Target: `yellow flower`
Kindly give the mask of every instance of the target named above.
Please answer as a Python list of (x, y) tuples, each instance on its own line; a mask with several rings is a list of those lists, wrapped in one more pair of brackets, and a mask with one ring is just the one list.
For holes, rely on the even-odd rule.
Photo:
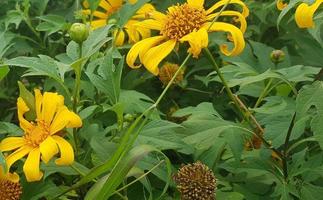
[(288, 3), (285, 3), (285, 0), (277, 0), (276, 2), (276, 6), (278, 10), (283, 10), (286, 6), (287, 8)]
[(235, 11), (223, 11), (220, 16), (232, 16), (241, 23), (239, 28), (231, 24), (222, 22), (216, 22), (212, 23), (212, 20), (218, 15), (217, 11), (227, 3), (227, 0), (221, 0), (208, 9), (203, 8), (204, 0), (187, 0), (187, 2), (183, 4), (179, 4), (169, 7), (166, 14), (156, 11), (151, 12), (150, 16), (151, 18), (138, 23), (137, 26), (159, 31), (159, 35), (154, 37), (147, 38), (133, 45), (127, 55), (127, 64), (132, 68), (138, 68), (142, 65), (135, 65), (135, 62), (138, 56), (142, 64), (154, 75), (158, 75), (159, 71), (158, 65), (175, 47), (179, 43), (188, 42), (191, 47), (187, 50), (196, 58), (200, 53), (202, 48), (208, 47), (208, 32), (219, 31), (229, 32), (229, 40), (233, 42), (233, 47), (230, 51), (226, 44), (222, 44), (220, 47), (221, 52), (228, 56), (232, 56), (240, 54), (243, 51), (245, 44), (243, 33), (246, 27), (246, 22), (245, 17), (249, 15), (249, 10), (243, 2), (239, 0), (231, 0), (230, 4), (238, 4), (243, 8), (242, 13)]
[[(133, 25), (144, 19), (148, 16), (150, 12), (155, 10), (151, 4), (144, 4), (129, 21), (125, 24), (124, 29), (114, 33), (114, 35), (116, 38), (116, 46), (120, 46), (124, 44), (126, 36), (125, 34), (127, 33), (129, 43), (133, 43), (145, 38), (150, 37), (151, 33), (149, 29), (145, 28), (139, 27)], [(93, 15), (95, 19), (90, 22), (92, 29), (95, 29), (106, 25), (108, 20), (110, 16), (121, 8), (123, 4), (123, 0), (101, 0), (99, 4), (99, 9), (105, 10), (103, 11), (96, 10), (92, 14), (90, 8), (89, 10), (89, 5), (87, 1), (84, 1), (83, 4), (84, 8), (83, 13), (88, 16)], [(129, 3), (134, 4), (138, 1), (136, 0), (129, 0)]]
[(60, 150), (60, 158), (56, 159), (56, 165), (69, 165), (73, 163), (74, 159), (74, 154), (72, 146), (64, 139), (59, 135), (59, 131), (65, 128), (73, 128), (82, 126), (82, 122), (79, 116), (73, 112), (68, 110), (68, 109), (64, 104), (64, 97), (56, 93), (46, 92), (42, 95), (39, 89), (35, 89), (35, 106), (36, 118), (35, 122), (29, 122), (24, 118), (24, 114), (30, 110), (24, 100), (20, 96), (17, 101), (18, 115), (20, 126), (24, 130), (24, 135), (21, 137), (8, 137), (1, 141), (0, 146), (0, 151), (14, 151), (6, 157), (6, 160), (8, 171), (14, 163), (28, 154), (28, 156), (24, 163), (23, 170), (28, 181), (37, 181), (41, 179), (43, 175), (39, 168), (40, 163), (40, 159), (46, 163), (48, 163)]
[(22, 193), (22, 188), (19, 182), (19, 176), (16, 174), (4, 173), (3, 169), (0, 165), (0, 199), (3, 200), (19, 200)]
[(313, 4), (309, 5), (305, 3), (301, 3), (297, 8), (295, 14), (295, 20), (299, 28), (310, 28), (314, 27), (313, 16), (315, 12), (323, 2), (323, 0), (316, 0)]

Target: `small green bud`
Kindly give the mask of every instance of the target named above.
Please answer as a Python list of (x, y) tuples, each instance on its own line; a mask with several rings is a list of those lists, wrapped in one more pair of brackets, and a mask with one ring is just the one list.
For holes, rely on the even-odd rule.
[(285, 53), (281, 50), (273, 50), (270, 55), (271, 61), (276, 64), (277, 64), (284, 61), (285, 57)]
[(124, 120), (127, 122), (131, 122), (134, 121), (135, 117), (134, 115), (127, 113), (129, 114), (125, 114), (124, 116)]
[(112, 25), (117, 23), (117, 20), (113, 18), (112, 18), (108, 20), (107, 24), (112, 24)]
[(89, 33), (89, 29), (87, 25), (80, 23), (74, 23), (70, 28), (69, 32), (71, 39), (77, 43), (81, 44), (82, 43), (88, 38)]

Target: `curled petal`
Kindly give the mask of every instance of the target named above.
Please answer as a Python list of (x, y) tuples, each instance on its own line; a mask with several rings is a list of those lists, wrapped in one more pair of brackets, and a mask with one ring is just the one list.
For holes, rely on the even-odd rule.
[[(221, 52), (227, 56), (234, 56), (240, 54), (243, 50), (245, 46), (245, 42), (244, 39), (243, 34), (240, 29), (239, 29), (233, 25), (226, 23), (220, 22), (216, 22), (210, 27), (209, 31), (222, 31), (229, 32), (230, 34), (230, 40), (231, 38), (234, 46), (232, 49), (233, 50), (229, 50), (227, 45), (223, 44), (220, 47)], [(211, 24), (207, 22), (206, 27), (207, 27)]]
[(72, 147), (66, 140), (59, 136), (53, 136), (53, 138), (56, 142), (58, 146), (60, 151), (60, 155), (61, 157), (54, 162), (58, 165), (69, 165), (73, 163), (74, 161), (74, 152)]
[(142, 65), (135, 65), (135, 62), (138, 56), (139, 56), (141, 63), (143, 59), (143, 55), (152, 47), (155, 46), (165, 39), (164, 38), (163, 36), (154, 36), (156, 37), (147, 38), (133, 45), (131, 49), (129, 51), (126, 58), (126, 61), (130, 68), (138, 68)]
[(163, 24), (157, 20), (153, 19), (147, 19), (149, 20), (145, 20), (141, 22), (136, 23), (135, 26), (137, 26), (153, 30), (161, 30), (163, 28)]
[(114, 31), (115, 42), (116, 46), (122, 46), (124, 43), (125, 38), (125, 34), (123, 30), (119, 29), (121, 30)]
[(197, 58), (200, 53), (202, 49), (208, 46), (208, 36), (207, 32), (205, 28), (201, 28), (200, 30), (196, 31), (194, 31), (180, 39), (180, 42), (184, 42), (185, 41), (189, 42), (190, 46), (190, 47), (188, 50), (189, 53), (192, 53), (193, 57)]
[[(240, 29), (244, 34), (247, 28), (247, 23), (245, 18), (240, 12), (234, 11), (224, 11), (219, 15), (222, 16), (230, 16), (235, 17), (235, 21), (240, 23)], [(208, 16), (208, 20), (212, 20), (220, 13), (216, 13), (212, 14)]]
[(176, 44), (176, 40), (169, 40), (165, 42), (148, 50), (146, 54), (144, 54), (142, 61), (143, 64), (148, 71), (155, 75), (158, 75), (159, 71), (158, 65), (174, 48)]
[(42, 178), (43, 174), (44, 173), (40, 172), (39, 166), (40, 162), (40, 150), (37, 148), (31, 151), (28, 156), (23, 167), (23, 170), (25, 174), (26, 178), (28, 182), (38, 181)]
[(56, 143), (54, 139), (50, 136), (48, 137), (40, 144), (40, 150), (42, 157), (41, 157), (44, 162), (47, 163), (49, 162), (52, 157), (58, 153), (58, 148)]
[(313, 16), (316, 11), (323, 2), (323, 0), (317, 0), (311, 5), (309, 5), (305, 3), (301, 3), (297, 8), (295, 14), (295, 20), (299, 28), (310, 28), (314, 27)]
[(43, 99), (43, 97), (39, 89), (35, 89), (34, 91), (35, 95), (35, 102), (36, 116), (40, 116), (39, 117), (41, 116), (41, 111)]
[(26, 132), (34, 127), (33, 126), (29, 121), (28, 121), (24, 118), (24, 114), (30, 110), (23, 99), (20, 96), (17, 100), (18, 116), (19, 121), (20, 125), (21, 128)]
[[(229, 5), (232, 4), (237, 4), (241, 6), (243, 10), (242, 9), (242, 14), (245, 18), (246, 17), (249, 15), (249, 10), (247, 6), (240, 0), (231, 0), (229, 4)], [(227, 4), (228, 1), (226, 0), (221, 0), (215, 4), (210, 8), (207, 10), (207, 14), (209, 14), (213, 12), (223, 6)]]
[(52, 123), (50, 126), (50, 132), (52, 135), (56, 133), (66, 127), (69, 128), (74, 128), (81, 127), (82, 125), (82, 121), (80, 117), (78, 115), (71, 111), (70, 112), (66, 106), (62, 106), (58, 111), (54, 118)]

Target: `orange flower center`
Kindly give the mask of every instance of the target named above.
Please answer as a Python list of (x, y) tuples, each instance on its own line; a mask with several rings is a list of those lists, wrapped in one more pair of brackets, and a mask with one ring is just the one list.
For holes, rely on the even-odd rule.
[(161, 31), (160, 30), (161, 35), (167, 36), (168, 38), (178, 40), (184, 36), (196, 30), (200, 29), (202, 25), (206, 22), (207, 15), (205, 10), (203, 8), (199, 8), (191, 7), (189, 4), (185, 3), (185, 4), (173, 6), (170, 9), (170, 11), (167, 11), (167, 17), (166, 22), (164, 26)]
[(38, 147), (50, 134), (49, 127), (44, 121), (39, 121), (38, 120), (37, 125), (34, 126), (33, 129), (26, 133), (24, 137), (26, 139), (27, 143), (34, 147)]

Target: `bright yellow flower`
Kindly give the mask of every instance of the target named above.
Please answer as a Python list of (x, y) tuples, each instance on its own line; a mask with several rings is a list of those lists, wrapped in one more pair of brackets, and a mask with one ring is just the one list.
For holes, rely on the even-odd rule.
[(316, 0), (313, 4), (309, 5), (305, 3), (301, 3), (297, 8), (295, 14), (295, 20), (299, 28), (310, 28), (314, 27), (313, 17), (315, 12), (320, 6), (323, 2), (323, 0)]
[[(146, 4), (140, 8), (132, 18), (125, 24), (124, 29), (114, 33), (114, 35), (116, 38), (116, 46), (120, 46), (124, 44), (127, 33), (129, 43), (133, 43), (137, 42), (141, 39), (147, 38), (151, 36), (150, 30), (146, 28), (138, 27), (134, 26), (135, 23), (139, 22), (144, 19), (146, 19), (150, 12), (155, 11), (154, 7), (150, 4)], [(91, 27), (94, 29), (105, 26), (108, 21), (110, 16), (121, 8), (123, 4), (123, 0), (101, 0), (99, 4), (99, 9), (91, 13), (88, 2), (84, 0), (83, 5), (85, 9), (83, 13), (88, 16), (93, 15), (95, 19), (90, 22)], [(135, 4), (138, 0), (129, 0), (130, 3)], [(104, 11), (99, 11), (100, 8)]]
[(151, 12), (150, 16), (151, 18), (138, 23), (137, 26), (159, 31), (159, 35), (154, 37), (147, 38), (135, 44), (130, 50), (126, 59), (128, 65), (132, 68), (138, 68), (142, 65), (135, 65), (135, 62), (138, 56), (143, 65), (154, 75), (158, 75), (159, 71), (158, 65), (175, 47), (179, 43), (188, 42), (190, 46), (187, 52), (192, 53), (193, 57), (198, 57), (202, 48), (208, 47), (208, 32), (219, 31), (229, 32), (229, 40), (233, 42), (233, 48), (230, 50), (226, 44), (222, 44), (220, 47), (221, 52), (228, 56), (232, 56), (240, 54), (243, 50), (245, 45), (243, 34), (246, 28), (246, 22), (245, 17), (249, 15), (249, 10), (243, 2), (239, 0), (231, 0), (230, 4), (239, 4), (242, 8), (242, 12), (234, 11), (223, 11), (220, 16), (231, 16), (241, 23), (239, 28), (231, 24), (222, 22), (216, 22), (212, 23), (212, 20), (218, 15), (217, 11), (227, 3), (227, 0), (221, 0), (208, 9), (203, 8), (204, 0), (187, 0), (187, 2), (183, 4), (179, 4), (169, 7), (166, 14), (156, 11)]
[(43, 175), (39, 168), (40, 159), (46, 163), (48, 163), (60, 150), (60, 157), (55, 161), (57, 165), (69, 165), (73, 163), (74, 159), (74, 154), (72, 146), (64, 139), (60, 136), (59, 131), (65, 128), (73, 128), (82, 126), (82, 122), (79, 116), (73, 112), (68, 110), (68, 109), (64, 104), (64, 97), (56, 93), (46, 92), (42, 95), (39, 89), (35, 89), (35, 106), (36, 118), (35, 122), (29, 122), (24, 118), (24, 114), (30, 110), (24, 100), (20, 96), (17, 101), (18, 115), (20, 126), (24, 132), (24, 136), (20, 137), (8, 137), (1, 141), (0, 146), (0, 151), (14, 151), (6, 157), (6, 160), (8, 171), (14, 163), (28, 154), (28, 156), (24, 163), (23, 170), (28, 181), (37, 181), (41, 179)]
[(277, 0), (276, 2), (276, 6), (278, 10), (283, 10), (286, 6), (287, 8), (288, 3), (285, 3), (285, 0)]
[(19, 176), (16, 174), (4, 173), (3, 169), (0, 165), (0, 200), (19, 200), (22, 193), (22, 188), (19, 182)]

